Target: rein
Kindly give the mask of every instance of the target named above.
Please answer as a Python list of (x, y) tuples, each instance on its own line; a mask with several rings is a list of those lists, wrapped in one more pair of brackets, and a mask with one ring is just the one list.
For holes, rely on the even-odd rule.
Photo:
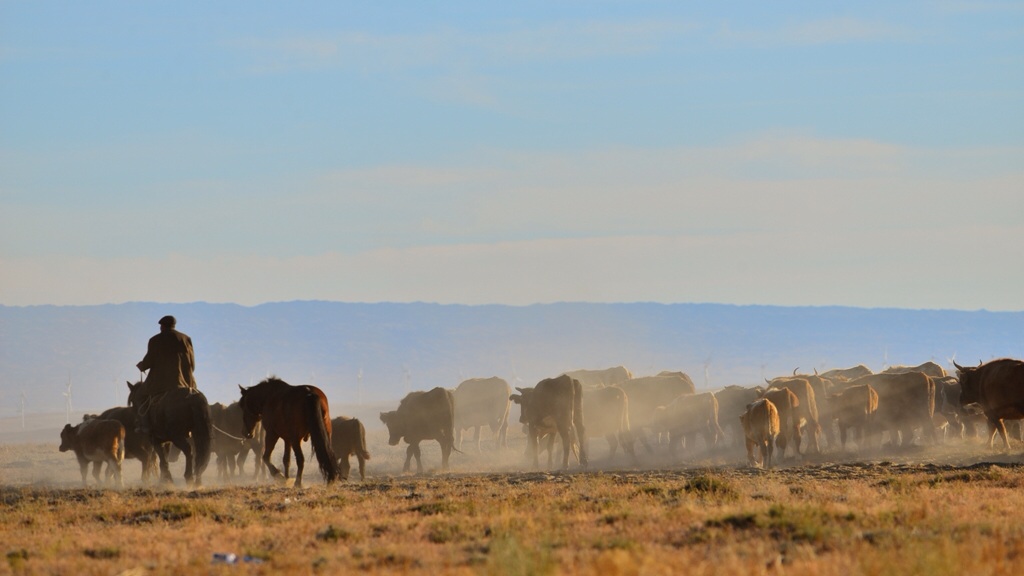
[(221, 429), (215, 425), (211, 424), (212, 428), (216, 431), (234, 440), (244, 443), (248, 439), (235, 436)]

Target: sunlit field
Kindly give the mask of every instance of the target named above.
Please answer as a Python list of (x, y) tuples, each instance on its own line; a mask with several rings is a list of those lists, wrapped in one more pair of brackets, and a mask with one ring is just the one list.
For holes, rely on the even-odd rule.
[(591, 440), (592, 466), (586, 471), (532, 471), (525, 466), (523, 435), (515, 429), (508, 449), (496, 451), (489, 433), (485, 433), (482, 454), (468, 441), (452, 458), (452, 470), (441, 474), (437, 442), (424, 443), (425, 475), (401, 475), (405, 446), (389, 447), (380, 427), (370, 425), (368, 478), (324, 486), (314, 464), (307, 464), (305, 489), (254, 481), (251, 456), (241, 477), (220, 481), (212, 461), (200, 489), (187, 489), (181, 477), (181, 460), (173, 465), (175, 487), (143, 485), (138, 461), (125, 461), (125, 490), (82, 486), (73, 454), (57, 452), (57, 442), (4, 444), (0, 449), (2, 571), (21, 574), (340, 573), (352, 570), (393, 573), (536, 574), (1012, 574), (1024, 566), (1024, 529), (1018, 514), (1024, 507), (1024, 475), (1018, 454), (994, 452), (976, 441), (951, 440), (944, 446), (914, 446), (897, 451), (835, 453), (784, 461), (778, 469), (766, 471), (746, 466), (743, 452), (727, 449), (676, 454), (638, 452), (644, 469), (633, 469), (621, 454), (609, 462), (604, 440)]

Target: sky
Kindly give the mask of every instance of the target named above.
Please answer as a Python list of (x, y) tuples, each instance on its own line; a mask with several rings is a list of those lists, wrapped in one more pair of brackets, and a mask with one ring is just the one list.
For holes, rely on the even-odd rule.
[(1024, 304), (1024, 2), (574, 2), (251, 2), (183, 3), (0, 1), (0, 305), (87, 305), (136, 301), (259, 303), (298, 300), (529, 305), (547, 302), (680, 302), (1020, 311)]

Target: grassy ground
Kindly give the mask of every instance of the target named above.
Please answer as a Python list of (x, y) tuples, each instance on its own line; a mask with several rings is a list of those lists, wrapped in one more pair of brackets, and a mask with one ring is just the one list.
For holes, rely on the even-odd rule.
[[(1024, 471), (1017, 456), (998, 455), (970, 443), (945, 449), (918, 447), (903, 453), (806, 459), (769, 472), (745, 467), (736, 453), (658, 463), (647, 471), (600, 464), (602, 443), (593, 443), (598, 465), (588, 472), (523, 472), (521, 446), (515, 445), (500, 458), (470, 449), (452, 456), (452, 473), (403, 476), (404, 447), (390, 447), (374, 435), (368, 481), (324, 486), (311, 463), (303, 490), (245, 480), (240, 484), (219, 483), (212, 466), (201, 489), (185, 490), (176, 467), (177, 488), (151, 487), (139, 483), (137, 461), (126, 462), (126, 490), (82, 489), (73, 455), (56, 452), (56, 443), (0, 445), (0, 573), (37, 574), (340, 573), (352, 570), (406, 574), (796, 574), (877, 575), (1012, 574), (1024, 567), (1024, 526), (1016, 514), (1024, 505)], [(436, 468), (439, 458), (435, 444), (423, 447), (426, 468)], [(217, 563), (215, 553), (237, 554), (238, 564)]]

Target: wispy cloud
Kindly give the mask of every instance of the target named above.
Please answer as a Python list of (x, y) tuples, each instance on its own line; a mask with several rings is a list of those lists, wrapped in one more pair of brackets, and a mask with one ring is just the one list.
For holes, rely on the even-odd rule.
[(872, 21), (849, 17), (841, 17), (789, 23), (778, 27), (750, 28), (734, 28), (730, 23), (722, 24), (718, 36), (722, 41), (733, 44), (748, 44), (762, 46), (789, 45), (816, 45), (883, 42), (903, 42), (915, 39), (920, 35), (912, 30), (885, 22)]

